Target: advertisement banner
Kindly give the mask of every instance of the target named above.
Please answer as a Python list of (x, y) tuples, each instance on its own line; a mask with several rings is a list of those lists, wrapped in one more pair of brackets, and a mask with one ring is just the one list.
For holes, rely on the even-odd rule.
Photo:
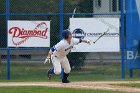
[(136, 68), (136, 69), (140, 68), (140, 56), (139, 58), (140, 52), (140, 0), (126, 0), (126, 33), (127, 31), (126, 36), (126, 43), (127, 57), (126, 64), (127, 68), (132, 69)]
[[(91, 40), (91, 45), (85, 44), (86, 43), (81, 43), (73, 48), (72, 52), (119, 52), (120, 50), (120, 32), (119, 34), (120, 26), (120, 19), (118, 18), (71, 18), (70, 21), (70, 31), (71, 31), (74, 38), (83, 38)], [(97, 40), (97, 42), (96, 43), (92, 43), (95, 42), (95, 41)], [(99, 38), (100, 37), (102, 38)]]
[(19, 21), (9, 20), (8, 23), (8, 47), (50, 47), (50, 21), (23, 21), (17, 20)]

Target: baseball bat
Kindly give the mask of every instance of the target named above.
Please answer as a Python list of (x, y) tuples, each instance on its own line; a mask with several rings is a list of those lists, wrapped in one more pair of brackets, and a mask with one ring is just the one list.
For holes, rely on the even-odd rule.
[[(71, 18), (74, 18), (74, 16), (76, 12), (76, 7), (74, 10)], [(68, 28), (70, 31), (70, 24)]]
[(94, 44), (99, 40), (108, 32), (109, 32), (109, 29), (106, 30), (108, 31), (106, 31), (99, 37), (93, 42)]

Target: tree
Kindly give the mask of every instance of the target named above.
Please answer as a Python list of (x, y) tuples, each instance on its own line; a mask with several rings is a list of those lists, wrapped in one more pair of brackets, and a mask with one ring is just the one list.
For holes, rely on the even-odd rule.
[(93, 13), (93, 0), (80, 0), (79, 5), (79, 9), (81, 13)]

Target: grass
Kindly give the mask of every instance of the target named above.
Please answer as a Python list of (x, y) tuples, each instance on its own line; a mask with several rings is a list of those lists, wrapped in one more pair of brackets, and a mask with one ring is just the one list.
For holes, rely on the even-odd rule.
[[(80, 70), (72, 70), (71, 74), (70, 75), (70, 79), (73, 81), (107, 81), (122, 80), (121, 77), (121, 65), (117, 64), (113, 63), (115, 64), (99, 64), (101, 65), (93, 64), (87, 65), (83, 68)], [(50, 81), (48, 81), (47, 77), (47, 71), (50, 67), (41, 63), (32, 63), (26, 62), (28, 63), (11, 63), (11, 79), (10, 81), (22, 82), (26, 81), (27, 82), (33, 82), (37, 81), (42, 82), (47, 81), (47, 82), (56, 81), (61, 81), (59, 76), (55, 77)], [(0, 66), (0, 82), (3, 82), (7, 81), (6, 78), (6, 64), (4, 63), (3, 62)], [(139, 71), (135, 71), (134, 70), (134, 75), (135, 75), (133, 79), (127, 77), (129, 76), (127, 75), (125, 80), (140, 80), (139, 77), (140, 76)], [(128, 70), (127, 73), (128, 75)], [(135, 73), (137, 72), (137, 74)]]
[(64, 88), (55, 88), (41, 87), (0, 87), (0, 93), (126, 93), (124, 92), (120, 92), (108, 91), (98, 90), (84, 89), (78, 89)]
[(131, 87), (140, 88), (140, 83), (136, 83), (134, 84), (117, 84), (117, 86), (122, 86)]
[[(57, 81), (57, 82), (61, 81), (59, 76), (53, 77), (51, 81), (48, 80), (47, 77), (47, 70), (51, 67), (42, 64), (40, 63), (32, 63), (26, 62), (28, 63), (11, 63), (11, 80), (9, 81), (6, 80), (6, 64), (2, 63), (1, 65), (0, 63), (0, 82), (51, 82)], [(74, 70), (71, 72), (70, 79), (72, 81), (113, 81), (122, 80), (121, 77), (121, 65), (119, 64), (92, 64), (88, 65), (88, 64), (80, 70)], [(40, 87), (0, 87), (0, 93), (126, 93), (124, 92), (120, 92), (108, 91), (98, 90), (80, 89), (61, 88), (56, 88)], [(140, 74), (139, 75), (138, 71), (134, 71), (135, 75), (133, 79), (129, 78), (126, 76), (127, 79), (123, 79), (126, 80), (140, 80), (139, 78)], [(140, 86), (138, 85), (133, 85), (136, 86)], [(127, 73), (128, 75), (128, 70)]]

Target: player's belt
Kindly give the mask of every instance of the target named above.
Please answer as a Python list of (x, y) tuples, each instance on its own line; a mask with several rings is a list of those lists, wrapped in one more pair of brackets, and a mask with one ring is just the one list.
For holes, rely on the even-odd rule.
[(55, 55), (53, 55), (53, 57), (60, 58), (59, 56)]
[(58, 57), (56, 55), (53, 57)]
[(59, 56), (54, 55), (51, 57), (57, 57)]

